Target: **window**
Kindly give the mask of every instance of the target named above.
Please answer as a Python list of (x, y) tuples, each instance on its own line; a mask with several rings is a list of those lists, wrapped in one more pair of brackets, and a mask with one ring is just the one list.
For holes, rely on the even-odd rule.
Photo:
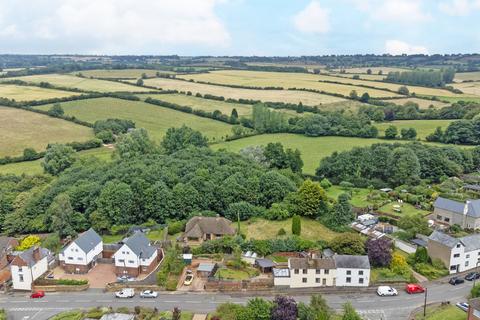
[(75, 258), (71, 257), (68, 257), (68, 260), (73, 260)]
[(456, 270), (456, 266), (454, 265), (453, 264), (450, 268), (450, 270)]
[(307, 283), (307, 278), (302, 278), (302, 282), (304, 283)]
[(456, 248), (460, 248), (460, 246), (462, 245), (458, 244), (457, 243)]
[(441, 215), (437, 215), (437, 220), (442, 220), (442, 216)]
[(359, 278), (359, 284), (363, 284), (364, 283), (364, 279), (363, 278)]
[(460, 257), (460, 254), (454, 254), (454, 256), (452, 257), (456, 258)]
[(119, 263), (123, 263), (126, 261), (123, 259), (119, 259), (118, 261)]
[(320, 283), (320, 278), (316, 278), (316, 283)]
[(351, 270), (347, 270), (346, 273), (347, 275), (351, 275)]
[(294, 272), (295, 274), (299, 274), (299, 269), (295, 269)]
[(320, 269), (316, 269), (316, 274), (320, 274), (321, 272), (321, 270)]
[(20, 282), (24, 282), (24, 278), (23, 275), (19, 275), (19, 280)]
[(22, 272), (23, 271), (21, 265), (18, 269), (18, 272)]
[(467, 254), (466, 257), (466, 259), (469, 259), (470, 258), (470, 254)]
[(324, 285), (325, 287), (326, 283), (326, 279), (324, 279), (326, 278), (322, 279), (322, 285)]
[(307, 274), (308, 270), (307, 272), (307, 269), (303, 269), (302, 272), (303, 274)]
[(122, 251), (122, 254), (126, 254), (126, 252), (124, 251)]
[(351, 283), (351, 277), (347, 277), (346, 279), (346, 283)]
[(363, 275), (363, 270), (359, 270), (361, 271), (358, 271), (358, 275)]
[(445, 223), (446, 222), (449, 222), (450, 220), (450, 218), (444, 218)]
[(325, 269), (324, 272), (325, 275), (328, 275), (329, 273), (329, 269)]
[(77, 260), (80, 261), (82, 260), (82, 257), (77, 257)]
[(465, 263), (465, 267), (468, 267), (469, 263), (467, 260)]
[(128, 260), (128, 263), (133, 264), (135, 262), (132, 260)]

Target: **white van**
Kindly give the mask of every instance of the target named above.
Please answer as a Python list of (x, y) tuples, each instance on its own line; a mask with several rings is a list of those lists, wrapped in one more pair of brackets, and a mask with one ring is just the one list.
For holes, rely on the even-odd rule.
[(388, 286), (379, 286), (377, 290), (377, 294), (380, 296), (394, 296), (398, 295), (398, 293), (396, 289), (392, 287)]
[(135, 294), (134, 289), (130, 288), (125, 288), (120, 291), (117, 291), (115, 294), (116, 297), (119, 298), (130, 298), (134, 297)]

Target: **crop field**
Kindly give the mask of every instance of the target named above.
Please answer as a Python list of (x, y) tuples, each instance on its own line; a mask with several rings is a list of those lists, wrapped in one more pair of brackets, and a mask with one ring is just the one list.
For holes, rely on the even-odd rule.
[[(345, 70), (345, 73), (360, 74), (367, 74), (368, 69), (372, 70), (372, 74), (378, 74), (381, 70), (383, 74), (387, 74), (390, 72), (398, 72), (407, 71), (411, 70), (407, 68), (389, 67), (360, 67), (356, 68), (347, 68), (342, 70)], [(336, 72), (340, 72), (340, 69), (335, 69)]]
[[(40, 174), (44, 171), (40, 163), (44, 160), (42, 159), (31, 161), (26, 161), (17, 163), (13, 163), (4, 165), (0, 165), (0, 174), (12, 174), (19, 175), (26, 174), (31, 175)], [(114, 149), (105, 147), (98, 148), (92, 149), (78, 152), (77, 154), (80, 158), (84, 158), (92, 156), (96, 157), (102, 160), (107, 161), (111, 160), (111, 155)]]
[(7, 80), (15, 79), (34, 83), (47, 82), (53, 85), (65, 87), (77, 88), (83, 90), (101, 92), (141, 92), (150, 91), (148, 89), (126, 84), (110, 81), (77, 77), (73, 75), (57, 74), (45, 74), (43, 75), (36, 75), (10, 78), (4, 78)]
[(301, 101), (304, 105), (315, 106), (320, 106), (322, 105), (336, 102), (347, 101), (346, 99), (316, 93), (300, 91), (280, 90), (259, 90), (234, 88), (189, 82), (180, 80), (176, 80), (161, 78), (143, 80), (145, 84), (166, 90), (190, 91), (194, 94), (196, 93), (216, 95), (234, 99), (247, 99), (260, 100), (266, 102), (278, 102), (293, 103), (297, 104)]
[(25, 148), (33, 148), (38, 151), (43, 151), (49, 143), (63, 143), (76, 141), (81, 142), (93, 138), (93, 130), (89, 128), (63, 120), (32, 112), (19, 109), (4, 107), (0, 107), (0, 135), (2, 143), (0, 145), (0, 157), (9, 156), (17, 156), (22, 154)]
[(318, 166), (321, 159), (332, 154), (335, 151), (342, 151), (349, 150), (355, 147), (369, 146), (375, 143), (386, 143), (390, 141), (382, 139), (369, 139), (349, 137), (309, 137), (301, 135), (291, 134), (285, 134), (269, 134), (254, 136), (232, 141), (213, 144), (211, 147), (216, 150), (221, 149), (225, 149), (232, 152), (238, 152), (242, 149), (249, 146), (263, 145), (264, 146), (271, 142), (279, 142), (283, 144), (284, 148), (298, 148), (301, 152), (304, 163), (303, 171), (307, 174), (315, 174), (315, 170)]
[(59, 90), (50, 89), (37, 87), (33, 86), (22, 86), (7, 84), (0, 84), (0, 97), (11, 99), (18, 101), (26, 101), (41, 100), (55, 98), (60, 98), (74, 96), (79, 94), (77, 93)]
[(425, 99), (415, 98), (410, 97), (408, 98), (383, 100), (383, 101), (400, 105), (403, 105), (408, 102), (413, 102), (419, 105), (420, 109), (427, 109), (432, 105), (436, 108), (441, 108), (450, 104), (441, 101), (429, 100)]
[(230, 115), (233, 109), (235, 108), (240, 116), (246, 116), (251, 115), (252, 111), (252, 105), (233, 103), (229, 103), (221, 101), (200, 98), (198, 97), (181, 94), (140, 94), (136, 95), (142, 98), (151, 97), (160, 100), (169, 102), (184, 106), (189, 106), (194, 109), (202, 110), (210, 112), (217, 110), (221, 111), (223, 114)]
[(478, 72), (470, 72), (456, 73), (455, 76), (454, 81), (458, 82), (467, 81), (480, 81), (480, 71), (476, 71)]
[(96, 70), (87, 70), (73, 73), (76, 75), (79, 73), (86, 77), (101, 78), (123, 78), (128, 79), (126, 78), (135, 79), (140, 78), (145, 73), (148, 77), (155, 76), (158, 71), (162, 74), (172, 74), (175, 72), (150, 69), (98, 69)]
[(379, 130), (379, 136), (384, 136), (384, 132), (386, 128), (392, 125), (396, 126), (399, 133), (402, 128), (415, 128), (417, 132), (417, 137), (423, 140), (425, 139), (425, 137), (434, 132), (437, 127), (442, 127), (444, 130), (452, 120), (398, 120), (396, 121), (380, 123), (375, 125)]
[[(179, 127), (184, 124), (196, 130), (200, 131), (209, 138), (213, 140), (218, 140), (231, 133), (231, 125), (217, 121), (174, 110), (137, 101), (130, 101), (112, 98), (98, 98), (94, 99), (81, 100), (62, 103), (61, 105), (67, 115), (75, 116), (79, 119), (93, 123), (97, 120), (112, 118), (125, 119), (133, 120), (138, 128), (145, 128), (149, 133), (152, 138), (158, 141), (163, 137), (168, 128), (175, 127)], [(38, 109), (47, 110), (52, 106), (50, 104), (37, 107)]]
[[(304, 73), (272, 72), (243, 71), (239, 70), (221, 70), (202, 74), (182, 75), (176, 76), (179, 78), (215, 83), (234, 85), (239, 85), (259, 87), (266, 87), (270, 86), (288, 88), (303, 88), (319, 90), (327, 92), (340, 94), (348, 96), (352, 90), (356, 90), (360, 94), (367, 92), (372, 97), (379, 97), (377, 98), (399, 96), (398, 94), (386, 91), (358, 87), (353, 85), (319, 82), (319, 80), (324, 80), (348, 83), (354, 83), (365, 84), (373, 86), (379, 83), (359, 80), (348, 79), (323, 75), (317, 75)], [(395, 91), (399, 86), (395, 84)]]
[(384, 79), (385, 79), (386, 75), (370, 74), (363, 73), (361, 74), (340, 73), (339, 73), (333, 73), (330, 75), (351, 79), (353, 79), (354, 76), (358, 76), (360, 79), (365, 80), (375, 80), (380, 81)]
[(453, 84), (453, 87), (461, 90), (464, 94), (469, 95), (474, 95), (480, 97), (480, 82), (463, 82), (465, 83), (461, 83)]

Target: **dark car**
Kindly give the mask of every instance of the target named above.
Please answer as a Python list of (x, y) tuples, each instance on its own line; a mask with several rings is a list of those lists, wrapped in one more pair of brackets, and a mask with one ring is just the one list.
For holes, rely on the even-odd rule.
[(465, 277), (465, 280), (470, 281), (476, 280), (480, 278), (480, 274), (476, 272), (472, 272), (468, 273)]
[(464, 280), (460, 278), (456, 277), (452, 277), (449, 281), (450, 284), (452, 285), (456, 285), (464, 283)]

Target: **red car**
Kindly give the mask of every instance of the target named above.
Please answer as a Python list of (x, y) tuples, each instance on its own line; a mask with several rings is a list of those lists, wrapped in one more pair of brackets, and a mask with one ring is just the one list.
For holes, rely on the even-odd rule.
[(406, 288), (406, 292), (410, 294), (422, 293), (425, 292), (425, 289), (421, 286), (418, 284), (407, 284), (405, 290)]
[(41, 298), (45, 296), (45, 292), (41, 290), (33, 292), (30, 296), (30, 298)]

